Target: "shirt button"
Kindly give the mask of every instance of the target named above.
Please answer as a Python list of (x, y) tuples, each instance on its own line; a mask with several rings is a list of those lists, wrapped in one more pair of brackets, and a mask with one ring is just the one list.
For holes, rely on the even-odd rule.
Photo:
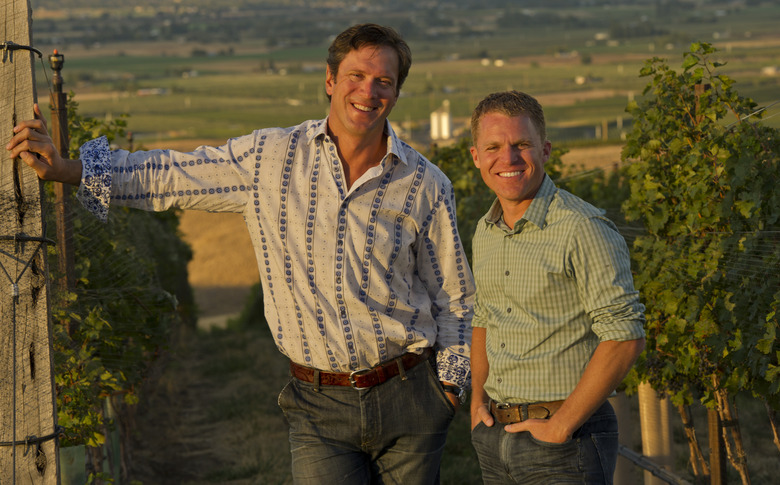
[(506, 347), (506, 344), (505, 343), (501, 343), (500, 346), (502, 349)]
[(509, 308), (507, 308), (507, 313), (511, 313), (512, 310), (511, 307)]
[(499, 377), (498, 379), (497, 377), (497, 381), (499, 384), (503, 382), (503, 379)]
[(506, 270), (508, 271), (505, 271), (505, 275), (508, 276), (510, 275), (510, 271)]

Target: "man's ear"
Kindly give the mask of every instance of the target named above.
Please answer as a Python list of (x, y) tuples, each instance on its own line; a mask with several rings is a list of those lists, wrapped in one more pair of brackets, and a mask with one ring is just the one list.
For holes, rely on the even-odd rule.
[(477, 150), (475, 146), (471, 146), (470, 151), (473, 161), (474, 164), (479, 170), (480, 166)]
[(335, 75), (333, 75), (331, 71), (329, 66), (326, 66), (326, 92), (329, 96), (333, 94), (333, 86), (335, 83)]
[(547, 162), (550, 157), (552, 148), (551, 142), (549, 140), (545, 140), (543, 148), (543, 166)]

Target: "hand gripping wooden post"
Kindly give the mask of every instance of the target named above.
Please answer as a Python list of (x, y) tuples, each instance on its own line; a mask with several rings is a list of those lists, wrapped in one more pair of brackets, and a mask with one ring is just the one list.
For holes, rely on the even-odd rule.
[(36, 99), (34, 85), (34, 55), (39, 52), (32, 47), (30, 28), (31, 13), (29, 0), (0, 0), (0, 484), (58, 484), (58, 450), (49, 307), (48, 294), (47, 247), (51, 242), (46, 237), (44, 229), (42, 186), (35, 173), (20, 160), (11, 159), (5, 146), (13, 134), (12, 130), (17, 121), (34, 118), (33, 105)]

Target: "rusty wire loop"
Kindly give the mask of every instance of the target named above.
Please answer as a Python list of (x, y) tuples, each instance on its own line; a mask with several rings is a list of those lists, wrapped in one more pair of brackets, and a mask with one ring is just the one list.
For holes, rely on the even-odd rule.
[(24, 456), (26, 456), (33, 445), (40, 445), (40, 444), (50, 440), (55, 439), (64, 434), (64, 427), (57, 425), (53, 433), (39, 437), (33, 435), (27, 436), (24, 440), (10, 441), (0, 441), (0, 447), (5, 446), (25, 446), (25, 451)]
[(17, 44), (11, 41), (7, 41), (0, 43), (0, 49), (3, 53), (3, 63), (10, 57), (7, 53), (17, 50), (27, 50), (36, 53), (41, 60), (43, 56), (41, 51), (31, 46)]

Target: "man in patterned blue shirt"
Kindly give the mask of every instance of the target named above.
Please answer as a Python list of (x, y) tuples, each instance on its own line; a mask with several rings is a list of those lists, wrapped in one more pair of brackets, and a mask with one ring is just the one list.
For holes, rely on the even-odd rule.
[(409, 47), (394, 30), (373, 24), (353, 26), (337, 36), (329, 49), (325, 87), (331, 102), (328, 118), (308, 121), (294, 127), (261, 129), (217, 147), (200, 147), (191, 153), (157, 150), (131, 153), (110, 149), (104, 137), (82, 145), (79, 160), (62, 160), (56, 152), (42, 120), (21, 122), (7, 148), (31, 166), (43, 180), (56, 180), (78, 185), (81, 202), (103, 220), (111, 203), (148, 210), (164, 210), (170, 207), (243, 213), (256, 253), (263, 287), (266, 319), (280, 351), (290, 359), (292, 378), (278, 398), (289, 424), (294, 483), (299, 484), (436, 484), (447, 429), (470, 378), (469, 363), (473, 281), (457, 230), (452, 184), (438, 168), (398, 138), (387, 120), (412, 63)]
[(608, 400), (644, 348), (644, 309), (633, 286), (628, 249), (613, 223), (592, 205), (555, 186), (543, 168), (551, 153), (551, 143), (547, 140), (542, 106), (528, 94), (514, 91), (490, 94), (476, 108), (472, 117), (472, 158), (484, 181), (498, 196), (488, 213), (479, 221), (473, 241), (473, 267), (477, 290), (473, 319), (472, 362), (472, 442), (478, 454), (485, 484), (510, 484), (611, 483), (618, 452), (617, 420)]

